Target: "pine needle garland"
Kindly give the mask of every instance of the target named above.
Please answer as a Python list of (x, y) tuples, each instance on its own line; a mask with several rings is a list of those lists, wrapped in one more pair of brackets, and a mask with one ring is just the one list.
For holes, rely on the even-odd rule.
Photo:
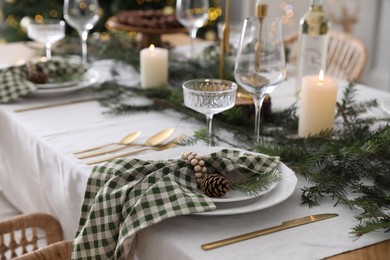
[(231, 185), (232, 189), (241, 191), (243, 193), (249, 195), (255, 196), (259, 196), (259, 193), (266, 190), (269, 190), (272, 184), (281, 180), (281, 173), (277, 170), (273, 170), (275, 171), (269, 171), (262, 174), (252, 179), (248, 179), (243, 182), (239, 183), (234, 183)]

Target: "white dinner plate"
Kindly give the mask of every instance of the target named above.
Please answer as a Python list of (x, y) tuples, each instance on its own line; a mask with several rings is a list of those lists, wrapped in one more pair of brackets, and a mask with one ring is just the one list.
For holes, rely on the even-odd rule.
[(390, 100), (386, 100), (388, 101), (382, 101), (380, 102), (380, 106), (384, 112), (385, 112), (390, 115)]
[[(211, 216), (230, 215), (247, 213), (267, 208), (273, 206), (282, 202), (291, 196), (294, 191), (297, 184), (297, 178), (294, 172), (283, 163), (279, 163), (278, 168), (282, 175), (282, 180), (269, 192), (260, 197), (253, 197), (229, 203), (220, 203), (216, 202), (217, 209), (211, 211), (200, 213), (196, 213), (196, 215), (207, 216)], [(201, 155), (209, 154), (227, 148), (225, 147), (201, 147), (197, 146), (191, 147), (180, 147), (167, 150), (163, 152), (151, 152), (143, 155), (139, 155), (136, 157), (146, 160), (156, 160), (179, 159), (183, 152), (191, 151), (196, 152)], [(241, 149), (229, 148), (248, 153), (253, 153)]]
[(61, 94), (75, 91), (90, 87), (99, 82), (99, 74), (96, 70), (92, 69), (89, 69), (85, 74), (85, 75), (81, 81), (76, 84), (65, 86), (58, 88), (40, 88), (38, 87), (37, 91), (33, 92), (32, 95), (46, 95)]
[[(70, 80), (72, 81), (60, 82), (47, 83), (41, 84), (35, 84), (38, 88), (39, 89), (43, 89), (62, 88), (66, 88), (77, 85), (79, 81), (77, 80)], [(79, 79), (82, 80), (82, 78)]]

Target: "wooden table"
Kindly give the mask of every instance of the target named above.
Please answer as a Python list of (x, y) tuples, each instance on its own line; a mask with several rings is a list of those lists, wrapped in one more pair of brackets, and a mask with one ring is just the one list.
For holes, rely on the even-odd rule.
[(331, 257), (325, 259), (334, 260), (367, 260), (371, 259), (376, 260), (382, 260), (389, 259), (390, 255), (390, 240), (388, 240), (383, 242), (369, 246), (349, 252), (348, 252)]

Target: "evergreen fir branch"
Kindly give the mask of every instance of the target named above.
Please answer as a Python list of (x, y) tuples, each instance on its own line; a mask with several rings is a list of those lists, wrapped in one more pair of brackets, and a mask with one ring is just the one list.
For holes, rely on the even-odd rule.
[(123, 115), (135, 113), (140, 112), (145, 112), (154, 111), (156, 110), (155, 106), (151, 105), (136, 106), (123, 104), (117, 104), (115, 105), (111, 103), (112, 104), (107, 104), (109, 105), (103, 103), (103, 106), (105, 106), (109, 108), (110, 110), (104, 113), (110, 114)]
[(276, 182), (279, 182), (282, 178), (281, 173), (277, 170), (276, 169), (272, 171), (268, 171), (256, 176), (256, 178), (251, 178), (244, 181), (240, 183), (231, 183), (231, 188), (234, 190), (238, 190), (247, 195), (258, 196), (260, 192), (271, 189), (270, 188), (270, 186)]
[(194, 132), (194, 135), (193, 135), (196, 142), (199, 141), (205, 141), (203, 142), (209, 143), (210, 141), (208, 135), (207, 130), (206, 128), (203, 128), (199, 129), (200, 130)]
[(375, 216), (366, 221), (362, 221), (362, 222), (353, 228), (353, 232), (352, 233), (357, 236), (361, 236), (370, 232), (381, 230), (385, 230), (383, 231), (388, 232), (390, 231), (390, 214), (387, 214), (386, 216), (380, 217)]
[(190, 137), (187, 137), (180, 141), (179, 145), (182, 146), (192, 146), (196, 145), (196, 144), (198, 140), (193, 136), (188, 136)]
[[(125, 62), (132, 65), (135, 70), (139, 72), (140, 57), (139, 52), (141, 47), (135, 40), (128, 36), (127, 32), (123, 31), (114, 31), (110, 30), (107, 32), (109, 36), (107, 41), (95, 41), (90, 43), (89, 48), (96, 50), (89, 53), (94, 56), (94, 58), (98, 60), (101, 59), (112, 59)], [(117, 51), (122, 50), (124, 51)]]

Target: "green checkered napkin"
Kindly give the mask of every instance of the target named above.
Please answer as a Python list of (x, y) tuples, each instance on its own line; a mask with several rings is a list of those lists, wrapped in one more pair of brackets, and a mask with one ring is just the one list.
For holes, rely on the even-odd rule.
[(21, 96), (28, 94), (37, 90), (37, 86), (33, 83), (27, 80), (26, 70), (26, 66), (18, 66), (6, 68), (0, 70), (0, 103), (6, 103), (12, 100), (14, 100)]
[[(14, 66), (2, 69), (0, 69), (0, 103), (6, 103), (13, 100), (17, 99), (18, 97), (26, 95), (37, 90), (38, 89), (37, 85), (27, 79), (27, 65), (22, 65), (20, 66)], [(49, 78), (75, 74), (80, 74), (85, 72), (86, 68), (83, 64), (73, 63), (63, 59), (56, 59), (43, 62), (36, 63), (38, 70), (48, 75)]]
[[(134, 237), (137, 231), (171, 217), (213, 210), (216, 206), (209, 197), (199, 193), (196, 184), (193, 167), (188, 162), (181, 160), (147, 161), (131, 158), (122, 158), (94, 167), (87, 184), (78, 231), (73, 243), (72, 259), (127, 259), (132, 249)], [(259, 174), (276, 168), (279, 162), (279, 157), (272, 157), (259, 154), (251, 154), (229, 149), (225, 149), (207, 156), (202, 156), (208, 168), (226, 176), (238, 170), (243, 174)]]
[(63, 77), (68, 75), (80, 75), (86, 72), (88, 68), (86, 65), (79, 63), (60, 58), (56, 58), (48, 61), (35, 63), (37, 64), (38, 69), (49, 76), (49, 78)]

